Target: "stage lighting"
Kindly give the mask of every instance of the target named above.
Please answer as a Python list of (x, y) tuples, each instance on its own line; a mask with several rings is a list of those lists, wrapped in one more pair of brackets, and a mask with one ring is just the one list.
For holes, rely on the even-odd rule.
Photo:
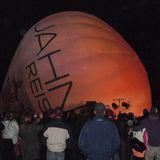
[(125, 107), (127, 110), (130, 106), (131, 105), (125, 102), (122, 102), (122, 107)]
[(119, 108), (119, 107), (116, 103), (112, 103), (112, 107), (115, 109)]

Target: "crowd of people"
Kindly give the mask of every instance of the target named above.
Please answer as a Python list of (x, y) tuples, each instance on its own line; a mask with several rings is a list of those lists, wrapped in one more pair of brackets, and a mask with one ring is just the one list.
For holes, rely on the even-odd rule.
[(160, 160), (160, 124), (159, 111), (156, 107), (152, 107), (150, 112), (145, 108), (142, 117), (137, 117), (132, 113), (120, 113), (115, 117), (114, 112), (108, 112), (105, 105), (102, 103), (95, 103), (91, 110), (86, 107), (80, 108), (78, 112), (72, 111), (65, 112), (60, 108), (58, 107), (51, 109), (44, 113), (35, 113), (30, 110), (22, 113), (12, 111), (4, 113), (1, 117), (0, 130), (1, 134), (0, 143), (0, 159), (3, 160)]

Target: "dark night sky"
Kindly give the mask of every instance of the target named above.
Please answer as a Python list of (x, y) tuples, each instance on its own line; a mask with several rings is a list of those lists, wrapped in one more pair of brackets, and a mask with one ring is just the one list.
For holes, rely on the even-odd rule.
[(0, 25), (1, 33), (0, 37), (1, 42), (0, 49), (0, 87), (2, 86), (4, 79), (13, 55), (19, 43), (22, 38), (23, 33), (29, 29), (30, 27), (43, 18), (51, 14), (62, 11), (74, 10), (87, 12), (96, 16), (102, 19), (116, 29), (132, 47), (136, 51), (146, 68), (149, 78), (152, 91), (153, 101), (153, 105), (158, 105), (160, 102), (160, 61), (160, 9), (160, 0), (13, 0), (0, 0), (0, 17), (1, 21)]

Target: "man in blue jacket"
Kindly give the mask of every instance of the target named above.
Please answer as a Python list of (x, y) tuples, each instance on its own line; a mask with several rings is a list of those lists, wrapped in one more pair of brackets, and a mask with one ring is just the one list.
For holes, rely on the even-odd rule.
[(120, 145), (120, 140), (118, 132), (116, 127), (114, 123), (104, 118), (105, 112), (106, 111), (105, 106), (103, 103), (97, 103), (94, 110), (95, 118), (86, 122), (81, 131), (79, 139), (78, 145), (83, 154), (89, 159), (87, 160), (111, 160), (112, 156), (115, 154), (118, 149)]

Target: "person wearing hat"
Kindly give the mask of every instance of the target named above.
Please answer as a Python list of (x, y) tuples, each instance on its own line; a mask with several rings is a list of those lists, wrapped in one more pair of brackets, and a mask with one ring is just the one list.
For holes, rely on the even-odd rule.
[(105, 118), (104, 117), (106, 109), (105, 110), (105, 105), (102, 103), (96, 103), (94, 110), (95, 117), (92, 119), (86, 122), (83, 127), (80, 134), (78, 145), (83, 154), (89, 159), (87, 160), (111, 160), (112, 156), (115, 154), (118, 149), (120, 145), (120, 140), (119, 136), (118, 131), (114, 123)]
[(138, 130), (146, 129), (147, 135), (148, 135), (148, 139), (146, 145), (147, 149), (145, 153), (145, 160), (160, 160), (160, 118), (158, 109), (156, 107), (152, 107), (150, 111), (150, 115), (148, 117), (141, 121), (140, 125), (135, 129)]

